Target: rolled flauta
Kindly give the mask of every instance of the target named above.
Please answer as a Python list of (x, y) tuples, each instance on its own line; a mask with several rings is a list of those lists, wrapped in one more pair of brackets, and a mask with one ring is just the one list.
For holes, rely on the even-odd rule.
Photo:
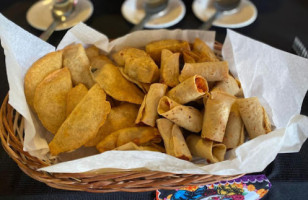
[(189, 149), (192, 155), (200, 157), (207, 159), (208, 162), (214, 163), (219, 162), (224, 160), (225, 152), (226, 154), (226, 146), (223, 144), (218, 144), (210, 140), (204, 139), (203, 139), (199, 136), (192, 134), (187, 137), (186, 142)]
[(184, 106), (174, 101), (168, 97), (166, 96), (165, 96), (160, 99), (157, 110), (159, 115), (160, 115), (168, 119), (176, 124), (181, 127), (193, 132), (200, 132), (202, 128), (202, 113), (198, 110), (193, 107), (189, 106)]
[(250, 138), (251, 139), (267, 133), (271, 131), (271, 125), (267, 114), (265, 110), (261, 104), (260, 103), (257, 97), (250, 97), (252, 98), (238, 99), (237, 101), (239, 108), (239, 110), (240, 114), (245, 126)]
[(191, 154), (187, 146), (184, 138), (182, 133), (180, 129), (177, 125), (173, 123), (169, 120), (164, 118), (159, 118), (161, 119), (157, 119), (157, 126), (160, 133), (163, 139), (165, 145), (166, 153), (175, 157), (186, 160), (191, 160), (192, 158)]
[(161, 82), (169, 86), (170, 87), (175, 87), (179, 83), (178, 79), (179, 75), (179, 59), (180, 53), (173, 53), (169, 50), (167, 49), (163, 49), (162, 52), (161, 57), (160, 76), (160, 82)]
[(228, 72), (229, 68), (228, 67), (228, 63), (225, 61), (221, 61), (217, 62), (212, 62), (192, 63), (185, 63), (185, 64), (182, 71), (179, 77), (179, 81), (182, 82), (188, 78), (195, 75), (199, 75), (203, 77), (208, 81), (220, 81), (224, 80), (228, 78)]
[(207, 102), (205, 102), (205, 111), (203, 120), (203, 124), (201, 137), (209, 139), (218, 142), (222, 142), (227, 124), (228, 119), (232, 104), (233, 104), (236, 99), (235, 97), (226, 93), (220, 92), (212, 92), (210, 97), (206, 99), (206, 98), (203, 99)]
[(195, 75), (187, 79), (175, 87), (170, 90), (167, 94), (168, 97), (172, 99), (181, 104), (185, 104), (191, 101), (194, 101), (201, 98), (203, 96), (208, 93), (209, 90), (207, 82), (203, 77), (198, 75)]
[(236, 95), (240, 93), (241, 92), (241, 88), (239, 82), (230, 75), (228, 75), (228, 78), (226, 80), (220, 81), (216, 84), (212, 90), (213, 91), (221, 91), (232, 95)]
[(230, 112), (226, 129), (225, 134), (223, 141), (223, 144), (225, 144), (227, 148), (228, 149), (235, 148), (240, 145), (244, 142), (244, 124), (241, 118), (238, 108), (238, 105), (235, 101), (232, 106)]
[(153, 127), (155, 126), (155, 122), (158, 117), (157, 108), (159, 101), (165, 94), (167, 89), (167, 85), (159, 83), (156, 83), (151, 85), (149, 91), (145, 96), (138, 113), (138, 115), (135, 122), (137, 124), (141, 122), (145, 124)]

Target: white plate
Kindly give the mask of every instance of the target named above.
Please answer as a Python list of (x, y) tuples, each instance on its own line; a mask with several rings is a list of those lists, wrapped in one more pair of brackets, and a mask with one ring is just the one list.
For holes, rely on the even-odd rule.
[[(218, 27), (233, 28), (240, 28), (249, 25), (254, 22), (257, 16), (257, 10), (254, 4), (248, 0), (241, 0), (241, 2), (238, 9), (234, 12), (232, 11), (223, 13), (220, 17), (213, 22), (213, 25)], [(192, 9), (194, 13), (200, 20), (205, 21), (213, 15), (215, 11), (215, 9), (213, 5), (213, 0), (194, 0), (192, 7)]]
[[(157, 14), (149, 21), (145, 25), (146, 28), (164, 28), (172, 26), (176, 24), (180, 21), (181, 21), (185, 14), (186, 10), (185, 6), (181, 0), (169, 0), (169, 2), (167, 8)], [(121, 10), (122, 14), (126, 20), (133, 24), (136, 24), (140, 22), (145, 15), (145, 13), (142, 7), (142, 4), (143, 0), (126, 0), (122, 5), (122, 6)]]
[[(27, 12), (27, 13), (26, 17), (29, 24), (35, 28), (39, 29), (40, 30), (45, 31), (52, 22), (53, 20), (51, 12), (52, 6), (52, 0), (41, 0), (43, 1), (39, 1), (32, 6)], [(88, 0), (78, 0), (75, 10), (72, 14), (68, 19), (67, 21), (57, 26), (56, 30), (58, 31), (67, 29), (72, 27), (80, 22), (84, 22), (85, 21), (92, 15), (93, 11), (93, 7), (92, 3)]]

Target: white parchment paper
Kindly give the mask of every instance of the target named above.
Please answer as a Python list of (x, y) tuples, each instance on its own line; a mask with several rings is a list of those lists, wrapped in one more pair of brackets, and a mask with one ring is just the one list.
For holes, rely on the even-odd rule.
[[(65, 162), (43, 168), (41, 170), (53, 172), (75, 173), (101, 169), (108, 171), (120, 169), (146, 169), (177, 173), (202, 174), (206, 173), (224, 175), (229, 175), (261, 171), (276, 157), (278, 153), (299, 151), (301, 146), (308, 136), (308, 120), (306, 116), (299, 115), (303, 99), (308, 88), (308, 60), (276, 49), (229, 30), (223, 50), (224, 59), (229, 62), (231, 72), (240, 79), (246, 97), (255, 96), (259, 97), (276, 129), (270, 133), (259, 137), (245, 143), (236, 149), (228, 153), (226, 161), (209, 165), (196, 164), (175, 158), (166, 154), (146, 151), (111, 151)], [(5, 51), (7, 73), (10, 87), (9, 102), (25, 119), (25, 133), (24, 150), (37, 157), (44, 158), (48, 155), (48, 144), (46, 140), (46, 131), (29, 109), (26, 103), (23, 86), (24, 75), (33, 62), (55, 48), (25, 31), (0, 15), (0, 33), (1, 43)], [(171, 38), (192, 41), (197, 37), (207, 42), (212, 47), (214, 42), (215, 33), (196, 30), (157, 30), (136, 32), (114, 40), (110, 44), (106, 36), (81, 23), (69, 30), (58, 46), (58, 50), (71, 43), (78, 42), (86, 45), (93, 44), (108, 53), (122, 48), (126, 46), (135, 47), (141, 47), (151, 41)]]

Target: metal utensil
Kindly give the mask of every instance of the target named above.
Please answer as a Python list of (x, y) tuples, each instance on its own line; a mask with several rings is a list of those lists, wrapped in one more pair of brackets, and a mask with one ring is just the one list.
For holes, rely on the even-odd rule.
[(294, 41), (292, 45), (293, 50), (295, 51), (297, 55), (302, 56), (300, 57), (308, 58), (308, 52), (306, 47), (305, 46), (298, 37), (295, 37)]
[(168, 4), (168, 0), (144, 0), (143, 7), (144, 7), (145, 15), (141, 21), (136, 25), (132, 28), (130, 32), (143, 29), (144, 25), (153, 17), (153, 15), (158, 13), (161, 11), (162, 11), (167, 8)]
[(50, 25), (45, 32), (43, 32), (40, 36), (41, 39), (47, 41), (58, 25), (66, 21), (71, 14), (72, 14), (75, 9), (76, 3), (77, 5), (77, 0), (56, 0), (56, 1), (53, 6), (52, 11), (53, 22)]
[(214, 7), (216, 8), (216, 12), (204, 23), (199, 28), (199, 29), (208, 30), (212, 25), (212, 24), (216, 18), (224, 12), (229, 11), (231, 11), (237, 9), (240, 3), (240, 0), (215, 0), (214, 3)]

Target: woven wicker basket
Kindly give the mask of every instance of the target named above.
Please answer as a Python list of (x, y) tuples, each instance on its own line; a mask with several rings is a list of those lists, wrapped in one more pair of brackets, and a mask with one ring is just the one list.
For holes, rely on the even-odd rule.
[[(185, 185), (203, 185), (213, 183), (224, 180), (231, 180), (242, 176), (243, 175), (228, 176), (189, 174), (176, 174), (146, 170), (148, 171), (123, 171), (114, 173), (110, 173), (95, 171), (84, 173), (48, 173), (36, 170), (40, 168), (51, 165), (51, 162), (47, 160), (41, 160), (31, 155), (23, 150), (24, 124), (24, 119), (19, 113), (15, 111), (13, 107), (8, 104), (8, 94), (3, 102), (0, 112), (0, 134), (2, 145), (5, 150), (8, 154), (18, 165), (22, 171), (31, 177), (52, 187), (66, 190), (83, 191), (100, 193), (121, 191), (132, 192), (141, 192), (150, 191), (158, 189), (175, 189)], [(220, 53), (222, 45), (219, 43), (215, 43), (215, 52), (221, 56)]]

